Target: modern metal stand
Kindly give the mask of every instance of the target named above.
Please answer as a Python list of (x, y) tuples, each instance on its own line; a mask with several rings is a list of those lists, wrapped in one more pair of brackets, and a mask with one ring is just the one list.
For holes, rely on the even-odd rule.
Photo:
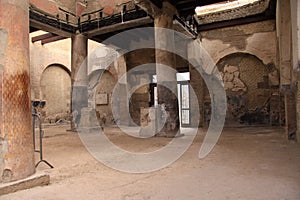
[[(40, 116), (36, 111), (36, 108), (33, 108), (32, 118), (33, 116), (32, 123), (32, 129), (33, 137), (34, 151), (39, 153), (40, 155), (40, 161), (34, 166), (36, 167), (41, 163), (43, 162), (49, 166), (50, 168), (54, 168), (50, 163), (43, 159), (43, 135), (42, 124)], [(35, 123), (36, 119), (38, 120), (39, 130), (39, 149), (36, 149), (35, 140), (36, 142), (35, 133)]]

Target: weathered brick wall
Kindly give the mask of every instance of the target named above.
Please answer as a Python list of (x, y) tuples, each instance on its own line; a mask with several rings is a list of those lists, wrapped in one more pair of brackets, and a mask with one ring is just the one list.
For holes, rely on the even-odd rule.
[[(115, 119), (112, 113), (112, 93), (117, 81), (113, 75), (108, 71), (104, 71), (101, 76), (98, 84), (96, 90), (96, 97), (97, 99), (97, 95), (105, 95), (107, 99), (107, 104), (104, 102), (97, 102), (96, 100), (96, 108), (97, 116), (100, 121), (106, 125), (110, 125), (114, 124)], [(114, 116), (117, 117), (119, 116)]]
[(276, 47), (275, 20), (270, 20), (266, 21), (237, 26), (230, 27), (203, 32), (201, 32), (202, 37), (202, 44), (212, 58), (216, 63), (222, 58), (228, 55), (235, 53), (241, 52), (250, 54), (254, 55), (260, 59), (265, 64), (273, 63), (277, 66), (276, 52), (277, 46)]
[[(279, 88), (279, 74), (277, 69), (273, 65), (266, 66), (256, 57), (252, 55), (239, 53), (230, 55), (220, 60), (218, 64), (219, 71), (223, 74), (223, 78), (228, 99), (228, 103), (227, 122), (230, 123), (237, 121), (250, 110), (251, 111), (264, 107), (263, 111), (256, 115), (265, 115), (261, 119), (261, 123), (267, 123), (271, 113), (274, 113), (275, 117), (279, 117), (279, 109), (275, 107), (269, 108), (268, 100), (273, 103), (280, 103)], [(233, 73), (227, 72), (234, 69)]]
[[(271, 94), (279, 94), (279, 76), (279, 72), (277, 64), (276, 44), (275, 23), (274, 19), (268, 21), (260, 22), (208, 31), (201, 33), (203, 46), (217, 65), (223, 78), (228, 99), (227, 123), (231, 124), (239, 121), (238, 119), (246, 112), (263, 106)], [(204, 99), (209, 99), (208, 91), (206, 89)], [(273, 90), (269, 88), (273, 86)], [(276, 96), (280, 99), (280, 96)]]

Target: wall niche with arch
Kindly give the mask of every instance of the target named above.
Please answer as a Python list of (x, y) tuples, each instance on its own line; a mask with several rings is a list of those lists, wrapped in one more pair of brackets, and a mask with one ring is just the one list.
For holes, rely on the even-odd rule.
[(71, 84), (71, 73), (68, 68), (62, 65), (58, 64), (53, 64), (46, 67), (41, 76), (40, 83), (41, 100), (42, 99), (46, 100), (46, 105), (42, 112), (43, 120), (47, 123), (54, 123), (62, 119), (66, 120), (70, 120), (70, 106)]
[[(222, 78), (227, 97), (227, 111), (225, 125), (228, 126), (253, 125), (265, 125), (278, 126), (284, 124), (284, 100), (279, 90), (279, 71), (272, 62), (266, 65), (259, 59), (253, 55), (245, 53), (233, 53), (222, 58), (216, 63)], [(210, 100), (208, 90), (206, 90), (205, 95), (206, 102), (204, 110), (210, 110)], [(205, 115), (206, 121), (208, 121), (210, 112), (206, 112)]]
[[(118, 119), (113, 118), (119, 116), (114, 116), (112, 112), (112, 94), (117, 82), (116, 76), (114, 74), (115, 71), (110, 67), (109, 70), (102, 70), (104, 69), (95, 70), (91, 73), (89, 75), (89, 87), (91, 87), (95, 88), (94, 93), (95, 94), (90, 94), (92, 99), (90, 99), (91, 103), (95, 103), (96, 104), (92, 107), (95, 107), (96, 113), (99, 123), (101, 127), (114, 125)], [(119, 105), (115, 105), (113, 106), (117, 106)], [(118, 110), (118, 108), (115, 109)]]

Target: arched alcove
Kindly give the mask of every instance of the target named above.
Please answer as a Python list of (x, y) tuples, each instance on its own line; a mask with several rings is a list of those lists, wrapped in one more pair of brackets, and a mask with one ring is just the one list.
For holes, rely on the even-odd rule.
[(70, 110), (70, 105), (71, 83), (71, 79), (70, 72), (65, 66), (58, 64), (52, 64), (46, 68), (43, 72), (41, 76), (40, 84), (41, 90), (41, 99), (46, 100), (46, 105), (44, 109), (43, 108), (44, 113), (44, 117), (50, 122), (54, 122), (58, 119), (63, 119), (68, 117)]
[[(279, 91), (279, 73), (274, 64), (265, 65), (260, 59), (253, 55), (246, 53), (233, 53), (222, 58), (216, 63), (222, 77), (227, 97), (227, 106), (226, 125), (230, 126), (233, 125), (253, 125), (257, 124), (270, 125), (279, 125), (282, 123), (284, 116), (284, 108), (283, 99)], [(205, 92), (206, 99), (209, 99), (208, 91)], [(208, 102), (206, 106), (210, 106)]]
[(94, 96), (95, 100), (95, 105), (96, 113), (101, 125), (111, 125), (115, 124), (115, 119), (112, 113), (112, 96), (113, 90), (117, 82), (116, 78), (110, 71), (106, 70), (97, 70), (90, 74), (89, 79), (96, 83), (95, 88), (95, 92)]

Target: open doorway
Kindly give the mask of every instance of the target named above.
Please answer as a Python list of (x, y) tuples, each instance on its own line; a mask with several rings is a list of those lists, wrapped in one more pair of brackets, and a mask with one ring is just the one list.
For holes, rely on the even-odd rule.
[[(176, 75), (177, 81), (177, 85), (179, 112), (180, 126), (183, 127), (188, 127), (191, 125), (190, 104), (190, 73), (188, 72), (178, 72)], [(150, 106), (156, 106), (158, 105), (157, 84), (157, 77), (156, 75), (152, 75), (152, 82), (150, 85), (151, 99)]]

